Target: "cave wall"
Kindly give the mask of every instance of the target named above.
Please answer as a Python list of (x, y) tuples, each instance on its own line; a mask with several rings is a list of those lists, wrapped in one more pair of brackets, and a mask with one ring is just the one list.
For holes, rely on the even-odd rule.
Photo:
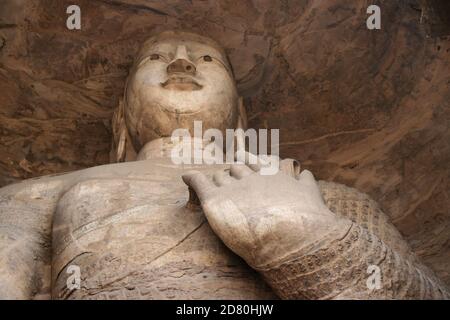
[[(419, 255), (450, 284), (450, 48), (445, 1), (434, 1), (442, 7), (432, 7), (429, 0), (379, 1), (340, 0), (336, 1), (301, 0), (207, 1), (84, 0), (7, 0), (0, 3), (0, 185), (36, 176), (73, 170), (107, 163), (111, 140), (110, 117), (122, 94), (127, 73), (140, 44), (151, 34), (168, 29), (185, 29), (212, 37), (223, 45), (230, 57), (248, 112), (251, 126), (257, 128), (281, 128), (281, 156), (299, 159), (304, 167), (311, 169), (318, 178), (342, 182), (368, 193), (377, 200)], [(382, 11), (382, 30), (370, 31), (366, 28), (366, 7), (371, 4), (380, 4)], [(79, 4), (82, 14), (82, 30), (66, 29), (66, 7), (71, 4)]]

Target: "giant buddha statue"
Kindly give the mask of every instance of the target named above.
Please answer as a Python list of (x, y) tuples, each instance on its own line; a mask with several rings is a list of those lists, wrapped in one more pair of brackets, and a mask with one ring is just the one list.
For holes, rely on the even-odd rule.
[[(330, 182), (316, 181), (313, 175), (294, 160), (281, 160), (277, 174), (263, 175), (259, 172), (268, 159), (249, 163), (258, 156), (247, 153), (236, 164), (175, 164), (171, 156), (175, 144), (170, 137), (174, 130), (182, 128), (192, 132), (194, 121), (202, 121), (203, 129), (214, 128), (224, 133), (229, 128), (247, 129), (245, 110), (236, 88), (232, 68), (222, 48), (212, 39), (185, 32), (169, 31), (155, 35), (143, 44), (128, 78), (123, 99), (113, 118), (114, 147), (111, 156), (115, 163), (69, 173), (26, 180), (0, 189), (0, 298), (7, 299), (349, 299), (436, 299), (449, 297), (449, 290), (430, 270), (420, 263), (408, 245), (374, 200), (352, 188)], [(368, 284), (370, 266), (378, 269), (379, 283), (375, 287)], [(73, 266), (79, 268), (79, 287), (68, 286)]]

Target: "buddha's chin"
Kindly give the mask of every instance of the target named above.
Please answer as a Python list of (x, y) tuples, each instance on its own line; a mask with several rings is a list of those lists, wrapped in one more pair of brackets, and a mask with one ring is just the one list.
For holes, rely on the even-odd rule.
[(207, 100), (200, 99), (205, 96), (197, 96), (192, 93), (194, 92), (184, 91), (180, 91), (178, 90), (170, 95), (164, 97), (158, 96), (159, 99), (155, 99), (147, 104), (147, 110), (159, 110), (166, 114), (170, 114), (169, 117), (174, 117), (178, 118), (180, 114), (181, 115), (189, 115), (198, 113), (209, 109), (209, 104)]
[(174, 115), (188, 115), (195, 114), (202, 111), (203, 107), (201, 106), (192, 106), (172, 105), (160, 105), (160, 108), (164, 113), (175, 114), (171, 117), (175, 117), (177, 118), (179, 117)]

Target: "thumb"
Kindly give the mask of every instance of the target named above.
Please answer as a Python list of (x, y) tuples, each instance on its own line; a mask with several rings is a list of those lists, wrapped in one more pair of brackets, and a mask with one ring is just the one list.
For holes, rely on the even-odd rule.
[(296, 179), (299, 179), (301, 168), (300, 162), (296, 160), (287, 158), (280, 161), (280, 171)]

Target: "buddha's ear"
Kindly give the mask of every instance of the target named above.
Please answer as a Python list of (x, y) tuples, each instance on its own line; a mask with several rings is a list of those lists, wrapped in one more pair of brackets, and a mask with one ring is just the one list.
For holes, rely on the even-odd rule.
[(134, 161), (136, 158), (136, 152), (132, 146), (130, 137), (126, 126), (123, 100), (121, 99), (118, 106), (114, 112), (112, 122), (113, 139), (112, 144), (112, 148), (110, 154), (110, 162), (117, 162)]
[(124, 108), (122, 99), (120, 99), (118, 106), (114, 112), (112, 120), (112, 129), (113, 137), (112, 146), (110, 154), (110, 162), (123, 162), (125, 158), (127, 139), (126, 128), (124, 116)]
[(239, 96), (238, 101), (238, 122), (236, 127), (239, 128), (243, 129), (244, 131), (246, 130), (248, 125), (247, 120), (247, 116), (245, 107), (243, 102), (243, 98)]

